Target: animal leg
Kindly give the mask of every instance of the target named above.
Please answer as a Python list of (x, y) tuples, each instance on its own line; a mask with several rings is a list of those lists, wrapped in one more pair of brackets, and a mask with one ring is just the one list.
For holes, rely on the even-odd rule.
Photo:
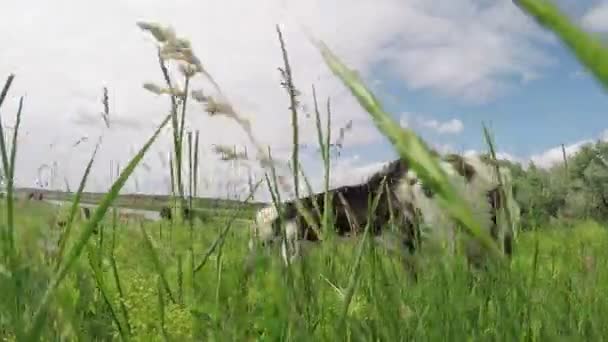
[(286, 265), (292, 262), (299, 256), (300, 252), (300, 245), (298, 235), (298, 224), (294, 221), (288, 221), (285, 225), (285, 239), (281, 238), (281, 253), (284, 261)]

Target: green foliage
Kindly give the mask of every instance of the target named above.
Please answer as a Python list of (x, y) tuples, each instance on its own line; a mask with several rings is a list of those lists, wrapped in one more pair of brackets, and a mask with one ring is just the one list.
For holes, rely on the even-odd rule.
[[(556, 217), (565, 214), (568, 218), (585, 216), (603, 220), (608, 219), (608, 195), (607, 191), (608, 165), (606, 161), (608, 146), (603, 142), (598, 142), (583, 147), (576, 155), (565, 161), (562, 180), (556, 175), (559, 171), (559, 167), (551, 169), (545, 174), (539, 174), (535, 168), (531, 168), (527, 181), (522, 182), (528, 194), (522, 199), (533, 208), (539, 208), (538, 212), (543, 220), (548, 216)], [(605, 89), (608, 87), (608, 49), (601, 43), (599, 39), (586, 32), (575, 24), (553, 3), (547, 0), (513, 0), (519, 7), (539, 24), (554, 33), (571, 51)], [(528, 216), (534, 215), (528, 212)]]
[[(363, 238), (331, 239), (305, 252), (306, 257), (285, 268), (274, 249), (255, 257), (251, 273), (244, 270), (249, 221), (238, 220), (236, 215), (216, 215), (217, 208), (198, 204), (200, 219), (189, 222), (148, 222), (133, 220), (120, 222), (104, 216), (118, 197), (119, 190), (160, 131), (159, 129), (126, 168), (108, 194), (97, 194), (100, 204), (89, 221), (74, 220), (84, 186), (90, 163), (72, 206), (61, 213), (47, 205), (16, 201), (13, 195), (12, 181), (17, 143), (16, 132), (9, 152), (0, 127), (3, 177), (7, 180), (7, 197), (0, 202), (3, 259), (0, 263), (0, 334), (4, 340), (146, 340), (213, 341), (236, 340), (389, 340), (599, 340), (608, 334), (603, 318), (608, 314), (608, 275), (597, 267), (608, 263), (608, 233), (602, 224), (608, 217), (608, 143), (590, 144), (561, 164), (546, 170), (532, 165), (528, 168), (504, 160), (499, 165), (510, 169), (516, 189), (514, 195), (521, 206), (525, 232), (518, 236), (519, 247), (510, 266), (480, 273), (468, 270), (462, 258), (450, 256), (437, 249), (423, 247), (410, 261), (422, 270), (417, 283), (411, 283), (403, 269), (404, 258), (379, 248), (367, 231)], [(465, 204), (456, 195), (426, 145), (412, 131), (400, 129), (356, 75), (338, 60), (323, 44), (317, 44), (326, 62), (366, 109), (381, 132), (387, 136), (397, 150), (440, 195), (444, 207), (474, 235), (486, 242)], [(183, 130), (189, 78), (196, 72), (207, 74), (185, 40), (153, 24), (140, 24), (160, 41), (170, 43), (159, 52), (159, 61), (172, 99), (171, 112), (161, 127), (172, 120), (179, 198), (184, 199), (181, 176)], [(555, 31), (602, 82), (607, 82), (604, 51), (546, 1), (520, 0), (519, 4), (543, 25)], [(174, 89), (161, 55), (182, 54), (196, 69), (183, 69), (186, 96)], [(55, 225), (57, 216), (66, 218), (77, 236), (69, 240), (69, 229), (62, 231)], [(12, 80), (12, 75), (0, 95), (1, 106)], [(66, 254), (53, 252), (56, 245), (67, 246)], [(225, 115), (237, 117), (231, 106), (224, 106)]]
[(520, 164), (503, 160), (499, 162), (504, 166), (509, 167), (513, 176), (515, 187), (515, 196), (521, 208), (524, 229), (534, 229), (539, 226), (544, 226), (552, 220), (561, 219), (593, 219), (599, 222), (606, 222), (608, 217), (608, 157), (608, 142), (600, 141), (583, 145), (579, 151), (566, 158), (568, 169), (563, 162), (546, 169), (536, 167), (533, 163), (525, 170)]
[[(246, 224), (239, 224), (228, 236), (221, 253), (210, 256), (210, 262), (191, 281), (189, 272), (184, 272), (183, 303), (171, 303), (166, 292), (160, 287), (165, 299), (163, 307), (158, 306), (158, 268), (151, 258), (147, 240), (136, 221), (118, 227), (114, 249), (109, 243), (90, 260), (103, 259), (97, 276), (87, 257), (79, 259), (52, 299), (43, 335), (45, 340), (60, 336), (66, 340), (112, 340), (121, 338), (113, 313), (126, 326), (119, 308), (118, 289), (112, 281), (109, 258), (114, 254), (125, 297), (124, 304), (128, 311), (131, 340), (138, 341), (163, 339), (184, 341), (263, 340), (340, 340), (349, 335), (365, 340), (549, 340), (565, 336), (578, 340), (598, 340), (608, 332), (602, 320), (608, 310), (606, 274), (598, 270), (608, 259), (608, 233), (603, 226), (591, 221), (577, 223), (573, 228), (526, 232), (520, 235), (518, 252), (514, 257), (511, 269), (485, 275), (470, 273), (459, 259), (446, 259), (432, 251), (424, 251), (420, 258), (423, 271), (417, 284), (408, 281), (398, 258), (385, 252), (370, 241), (361, 244), (361, 240), (340, 240), (306, 249), (306, 265), (299, 261), (293, 265), (293, 289), (286, 282), (285, 271), (276, 249), (258, 257), (253, 273), (244, 278), (242, 266), (247, 239)], [(158, 257), (163, 263), (167, 282), (174, 292), (178, 285), (178, 259), (190, 248), (189, 227), (175, 225), (172, 234), (154, 239)], [(16, 244), (23, 251), (29, 250), (31, 265), (25, 277), (26, 307), (38, 303), (52, 274), (47, 271), (39, 249), (26, 246), (43, 237), (35, 235), (28, 237), (18, 234)], [(52, 212), (47, 206), (18, 204), (17, 226), (39, 227), (41, 231), (47, 229), (44, 223)], [(195, 259), (199, 259), (227, 221), (219, 220), (195, 227)], [(361, 254), (356, 291), (352, 291), (352, 261)], [(1, 310), (0, 325), (10, 334), (10, 310)], [(144, 230), (154, 237), (159, 237), (160, 223), (147, 223)], [(4, 292), (3, 306), (10, 304), (9, 293)], [(102, 292), (99, 287), (99, 275), (105, 280)], [(107, 233), (111, 231), (110, 222), (104, 222)], [(0, 274), (0, 286), (7, 286)], [(344, 329), (338, 328), (344, 316)], [(182, 264), (190, 264), (187, 256)]]

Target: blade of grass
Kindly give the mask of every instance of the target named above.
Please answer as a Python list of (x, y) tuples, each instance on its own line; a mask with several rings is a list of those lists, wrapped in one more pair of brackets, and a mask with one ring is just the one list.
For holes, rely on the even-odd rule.
[[(6, 201), (7, 205), (7, 223), (6, 230), (2, 232), (4, 243), (5, 253), (5, 257), (9, 258), (11, 254), (11, 245), (9, 236), (9, 232), (13, 230), (12, 192), (8, 193), (10, 189), (7, 189)], [(0, 151), (2, 155), (2, 166), (5, 178), (7, 182), (7, 188), (10, 188), (9, 183), (12, 182), (10, 178), (10, 164), (5, 142), (4, 129), (2, 124), (1, 115), (0, 116)], [(9, 91), (15, 76), (12, 73), (7, 79), (0, 94), (0, 109)]]
[[(242, 207), (238, 207), (233, 213), (225, 227), (221, 232), (219, 237), (216, 239), (212, 245), (207, 251), (203, 257), (202, 261), (194, 268), (194, 273), (196, 273), (204, 267), (208, 260), (211, 255), (220, 244), (223, 243), (225, 237), (228, 233), (234, 221), (238, 216), (241, 209), (242, 211)], [(246, 199), (245, 199), (244, 203), (246, 203), (251, 199), (252, 199), (258, 186), (263, 182), (260, 179), (254, 187), (253, 192), (252, 190)]]
[[(10, 266), (16, 292), (15, 304), (14, 307), (15, 311), (12, 316), (12, 322), (15, 327), (15, 333), (18, 338), (22, 337), (23, 333), (23, 321), (21, 311), (22, 285), (21, 274), (18, 270), (17, 254), (14, 245), (14, 178), (15, 162), (17, 139), (20, 124), (23, 105), (23, 96), (20, 97), (15, 126), (13, 136), (10, 156), (8, 155), (5, 141), (4, 128), (2, 124), (2, 117), (0, 114), (0, 149), (2, 156), (2, 162), (6, 183), (6, 199), (7, 223), (2, 230), (2, 237), (5, 256)], [(14, 74), (9, 75), (0, 95), (0, 109), (5, 99), (14, 79)]]
[(64, 251), (65, 245), (68, 239), (71, 232), (72, 226), (73, 221), (78, 210), (81, 197), (89, 175), (98, 150), (100, 145), (101, 137), (100, 138), (86, 167), (85, 171), (73, 200), (65, 230), (64, 231), (59, 240), (59, 249), (56, 258), (56, 267), (57, 269), (60, 265)]
[(294, 189), (296, 198), (299, 198), (299, 174), (298, 170), (299, 166), (298, 156), (299, 150), (298, 120), (297, 103), (295, 87), (293, 83), (293, 78), (286, 48), (282, 33), (278, 25), (277, 24), (276, 29), (281, 48), (282, 55), (284, 66), (284, 77), (285, 86), (289, 96), (291, 116), (293, 144), (292, 161), (294, 185)]
[[(169, 74), (166, 64), (166, 62), (162, 55), (160, 46), (158, 49), (158, 61), (166, 84), (172, 95), (170, 96), (171, 100), (171, 118), (174, 147), (174, 163), (171, 163), (172, 171), (174, 174), (174, 178), (172, 178), (172, 187), (176, 182), (178, 190), (180, 210), (176, 210), (176, 212), (173, 216), (177, 218), (183, 218), (182, 211), (186, 206), (186, 202), (184, 196), (184, 190), (181, 176), (182, 158), (182, 149), (178, 113), (179, 105), (177, 100), (178, 96), (173, 95), (175, 92), (175, 88)], [(175, 192), (173, 192), (174, 198), (174, 205), (177, 206), (178, 202), (175, 198)], [(176, 169), (172, 169), (174, 165)], [(184, 112), (185, 110), (185, 103), (184, 105)]]
[[(289, 257), (290, 253), (290, 246), (287, 242), (286, 232), (284, 228), (280, 228), (280, 233), (281, 243), (285, 248), (285, 254), (286, 270), (288, 289), (288, 295), (290, 296), (296, 310), (300, 314), (303, 312), (301, 307), (300, 298), (296, 295), (295, 288), (294, 275), (291, 261)], [(271, 162), (270, 171), (271, 171), (272, 183), (267, 173), (265, 174), (265, 178), (271, 197), (273, 205), (279, 214), (278, 217), (278, 227), (284, 227), (284, 214), (280, 194), (278, 187), (278, 179), (275, 168)], [(298, 232), (296, 234), (295, 248), (298, 248), (299, 239)], [(269, 146), (268, 153), (269, 160), (273, 160)], [(296, 204), (298, 200), (296, 196)]]
[(105, 281), (103, 277), (103, 273), (101, 269), (100, 264), (101, 255), (97, 253), (97, 251), (89, 245), (87, 248), (89, 253), (89, 263), (93, 272), (95, 280), (104, 300), (109, 309), (112, 319), (116, 325), (122, 340), (126, 341), (130, 340), (124, 328), (122, 323), (118, 317), (115, 309), (109, 296), (107, 287)]
[(138, 153), (134, 156), (118, 178), (113, 184), (109, 192), (102, 198), (93, 215), (82, 231), (76, 242), (65, 259), (65, 263), (56, 272), (46, 289), (40, 303), (35, 311), (32, 321), (33, 322), (27, 334), (29, 341), (38, 340), (42, 331), (42, 327), (46, 318), (44, 314), (52, 296), (58, 287), (79, 257), (92, 234), (94, 230), (102, 220), (108, 209), (113, 202), (118, 196), (119, 192), (133, 172), (135, 168), (142, 159), (167, 123), (171, 117), (167, 116), (159, 126), (155, 132)]
[(331, 195), (329, 191), (330, 163), (329, 149), (331, 140), (331, 103), (329, 99), (327, 101), (327, 113), (326, 134), (325, 141), (323, 141), (323, 133), (321, 125), (320, 114), (317, 99), (315, 86), (312, 87), (313, 97), (315, 115), (315, 119), (318, 136), (318, 143), (321, 150), (324, 166), (324, 185), (323, 189), (324, 193), (324, 202), (322, 226), (326, 236), (327, 236), (329, 232), (334, 232), (329, 227), (331, 218), (330, 205)]
[(606, 91), (608, 89), (608, 49), (602, 44), (600, 40), (594, 37), (575, 25), (566, 15), (562, 13), (556, 5), (546, 0), (513, 0), (514, 3), (530, 16), (539, 24), (555, 33), (570, 50), (574, 53), (575, 57), (591, 71), (596, 80), (600, 82)]
[(160, 281), (166, 292), (167, 292), (172, 303), (176, 304), (177, 302), (172, 292), (167, 278), (165, 269), (161, 262), (150, 236), (149, 236), (144, 227), (143, 223), (140, 223), (139, 226), (141, 231), (144, 238), (145, 246), (149, 253), (153, 263), (160, 278)]
[(193, 184), (194, 190), (193, 188), (194, 197), (198, 197), (198, 188), (199, 156), (199, 136), (200, 131), (196, 130), (195, 136), (194, 149), (194, 160), (193, 173), (194, 171), (193, 178)]
[(158, 301), (158, 303), (157, 301), (160, 317), (159, 323), (162, 336), (164, 341), (169, 341), (168, 332), (167, 334), (165, 323), (165, 302), (164, 298), (162, 281), (159, 277), (157, 281)]
[[(20, 97), (17, 113), (11, 148), (10, 161), (7, 185), (7, 221), (9, 230), (8, 235), (9, 246), (13, 260), (13, 262), (16, 262), (15, 257), (14, 234), (14, 200), (13, 196), (14, 190), (15, 163), (17, 148), (17, 139), (21, 121), (21, 117), (24, 97)], [(5, 139), (2, 135), (1, 139)]]
[(118, 291), (120, 304), (121, 309), (127, 330), (129, 336), (132, 332), (128, 310), (125, 303), (126, 299), (123, 289), (119, 274), (115, 256), (114, 253), (114, 248), (113, 246), (110, 255), (110, 261), (114, 280), (117, 291)]
[(497, 161), (495, 149), (495, 145), (490, 133), (486, 125), (482, 124), (484, 132), (484, 136), (490, 150), (490, 156), (492, 160), (494, 165), (494, 169), (498, 180), (500, 195), (502, 198), (502, 202), (508, 205), (502, 205), (501, 211), (502, 209), (506, 218), (508, 226), (510, 230), (510, 234), (513, 236), (515, 233), (515, 229), (511, 215), (510, 207), (507, 203), (509, 198), (506, 193), (503, 179), (502, 175), (500, 171), (500, 167)]
[(456, 191), (448, 180), (447, 176), (424, 142), (414, 133), (408, 129), (403, 128), (387, 113), (371, 91), (365, 86), (356, 73), (343, 64), (323, 42), (310, 38), (319, 50), (325, 62), (334, 74), (338, 77), (357, 99), (360, 104), (370, 115), (377, 128), (386, 136), (402, 158), (406, 160), (426, 184), (437, 193), (439, 202), (458, 223), (470, 234), (481, 242), (482, 246), (489, 249), (500, 261), (504, 258), (501, 252), (488, 234), (483, 230), (473, 216), (469, 205), (458, 198)]
[[(355, 291), (357, 282), (359, 275), (361, 263), (364, 247), (368, 240), (370, 232), (369, 231), (372, 225), (371, 220), (368, 221), (365, 228), (364, 234), (357, 249), (355, 261), (350, 275), (349, 282), (345, 296), (344, 302), (341, 313), (339, 322), (339, 326), (343, 327), (345, 322), (347, 313)], [(372, 217), (374, 212), (375, 212), (383, 191), (385, 179), (383, 179), (380, 186), (380, 191), (373, 200), (372, 207), (368, 215)], [(349, 208), (350, 207), (345, 207), (350, 216), (354, 216)], [(356, 231), (360, 229), (360, 227), (355, 227)]]
[(183, 276), (183, 270), (182, 255), (180, 252), (177, 256), (177, 276), (178, 298), (178, 302), (182, 307), (184, 304), (184, 297)]

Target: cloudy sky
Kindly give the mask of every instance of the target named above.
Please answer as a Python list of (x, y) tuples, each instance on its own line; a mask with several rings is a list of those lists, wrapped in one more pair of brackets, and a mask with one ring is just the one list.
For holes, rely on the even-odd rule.
[[(323, 40), (350, 66), (358, 70), (395, 118), (442, 151), (468, 152), (484, 150), (481, 122), (490, 124), (502, 155), (547, 166), (560, 158), (559, 146), (564, 143), (572, 153), (584, 142), (608, 138), (608, 96), (559, 42), (518, 10), (510, 0), (257, 0), (196, 0), (103, 0), (4, 0), (0, 17), (1, 79), (13, 72), (17, 77), (1, 113), (4, 124), (12, 127), (19, 96), (26, 96), (18, 152), (17, 181), (20, 186), (34, 186), (37, 177), (55, 188), (76, 187), (99, 136), (104, 136), (87, 191), (104, 191), (111, 184), (112, 170), (127, 163), (169, 111), (169, 101), (143, 90), (143, 82), (162, 83), (154, 40), (136, 26), (136, 21), (150, 21), (172, 26), (179, 36), (189, 39), (206, 69), (214, 76), (238, 111), (251, 120), (256, 137), (271, 147), (278, 158), (289, 158), (291, 142), (289, 104), (277, 69), (283, 64), (275, 26), (280, 25), (286, 41), (297, 87), (302, 91), (301, 101), (307, 109), (312, 108), (311, 86), (315, 85), (322, 108), (331, 98), (333, 136), (352, 120), (352, 129), (345, 134), (343, 154), (335, 162), (332, 178), (334, 185), (357, 182), (395, 154), (343, 86), (330, 73), (302, 31), (304, 27)], [(239, 126), (226, 118), (208, 117), (199, 105), (192, 103), (188, 109), (187, 128), (201, 130), (201, 194), (210, 196), (227, 195), (229, 185), (244, 177), (245, 168), (234, 169), (211, 152), (215, 143), (251, 147)], [(166, 131), (127, 185), (125, 192), (166, 193), (169, 173), (165, 163), (170, 147), (169, 136)], [(608, 0), (556, 0), (560, 7), (586, 29), (601, 35), (608, 30)], [(301, 115), (302, 142), (310, 146), (303, 149), (302, 162), (316, 189), (321, 183), (322, 170), (315, 149), (314, 120)], [(104, 129), (101, 99), (104, 85), (109, 88), (111, 129)], [(194, 81), (194, 86), (212, 94), (210, 84), (203, 79)]]

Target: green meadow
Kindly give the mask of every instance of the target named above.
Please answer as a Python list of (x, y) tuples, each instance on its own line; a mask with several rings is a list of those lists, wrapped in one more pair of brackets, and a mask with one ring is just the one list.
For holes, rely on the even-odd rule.
[[(322, 42), (309, 37), (334, 75), (339, 78), (368, 113), (376, 128), (389, 140), (400, 157), (407, 160), (426, 185), (437, 194), (438, 203), (459, 225), (459, 235), (478, 240), (489, 252), (487, 270), (471, 270), (460, 253), (450, 254), (430, 240), (416, 255), (405, 260), (400, 253), (390, 252), (365, 232), (352, 238), (333, 238), (327, 208), (321, 208), (324, 243), (305, 245), (304, 257), (287, 266), (281, 261), (276, 247), (262, 251), (252, 259), (248, 258), (249, 225), (259, 203), (215, 207), (196, 197), (198, 159), (198, 133), (185, 131), (187, 101), (199, 102), (209, 116), (225, 116), (238, 124), (257, 150), (253, 154), (268, 173), (255, 186), (267, 187), (278, 204), (281, 194), (291, 190), (284, 177), (292, 177), (295, 184), (309, 182), (299, 168), (298, 91), (292, 81), (286, 43), (277, 27), (284, 63), (281, 69), (293, 124), (293, 152), (290, 168), (277, 162), (270, 151), (259, 144), (248, 120), (235, 109), (191, 48), (189, 41), (161, 24), (139, 22), (138, 27), (157, 41), (157, 57), (164, 84), (143, 83), (153, 95), (167, 97), (169, 112), (156, 131), (124, 167), (107, 193), (91, 195), (84, 192), (97, 150), (93, 151), (77, 191), (62, 195), (64, 206), (17, 197), (13, 177), (21, 171), (15, 167), (24, 98), (10, 92), (15, 75), (9, 75), (0, 92), (0, 110), (4, 101), (20, 101), (12, 136), (8, 136), (0, 121), (0, 147), (3, 188), (0, 209), (0, 337), (7, 341), (107, 341), (111, 340), (158, 341), (444, 341), (599, 341), (608, 335), (608, 281), (605, 267), (608, 263), (608, 186), (608, 144), (590, 144), (549, 170), (497, 160), (491, 131), (483, 130), (489, 149), (487, 156), (499, 167), (510, 168), (517, 191), (515, 197), (522, 209), (512, 260), (505, 258), (474, 217), (468, 203), (461, 200), (424, 141), (409, 129), (400, 127), (358, 77)], [(603, 85), (608, 83), (607, 51), (599, 42), (569, 22), (549, 1), (521, 0), (515, 2), (539, 24), (554, 32)], [(171, 128), (173, 149), (171, 164), (172, 194), (165, 198), (129, 199), (118, 194), (165, 127)], [(329, 188), (331, 105), (322, 105), (314, 94), (319, 149), (324, 162), (325, 190)], [(165, 204), (173, 209), (173, 220), (157, 220), (121, 213), (120, 207), (132, 205), (157, 210)], [(188, 87), (194, 77), (206, 77), (217, 95)], [(96, 203), (89, 218), (83, 216), (80, 203)], [(184, 207), (206, 213), (190, 219), (181, 214)], [(413, 265), (421, 272), (415, 283), (404, 269)], [(167, 71), (175, 63), (178, 67), (179, 83)], [(242, 158), (223, 150), (224, 158)], [(106, 116), (108, 112), (107, 96), (104, 101)]]

